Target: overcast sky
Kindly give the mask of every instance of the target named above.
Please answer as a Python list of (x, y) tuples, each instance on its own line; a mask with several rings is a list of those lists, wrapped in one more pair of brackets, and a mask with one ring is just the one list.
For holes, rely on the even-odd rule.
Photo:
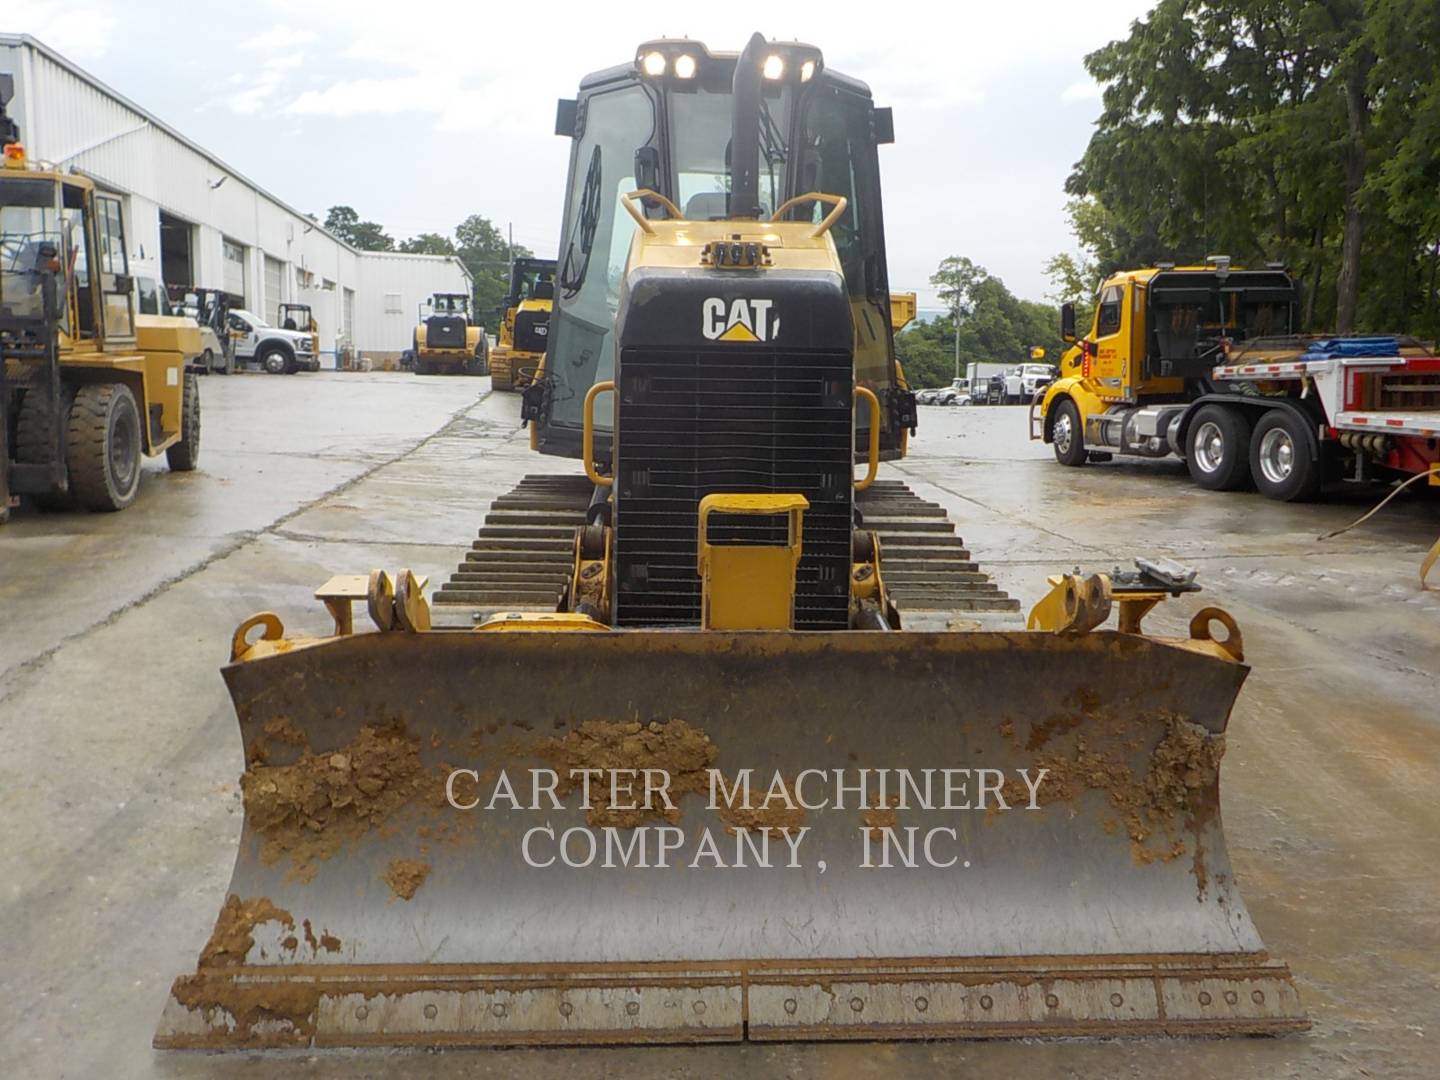
[[(689, 36), (717, 51), (736, 51), (751, 32), (818, 45), (828, 66), (869, 82), (877, 104), (894, 106), (897, 143), (880, 149), (892, 287), (921, 291), (921, 306), (931, 306), (928, 277), (942, 257), (966, 255), (1002, 277), (1018, 295), (1041, 300), (1049, 287), (1040, 267), (1051, 254), (1074, 247), (1063, 213), (1063, 182), (1086, 144), (1099, 108), (1099, 92), (1082, 68), (1084, 54), (1125, 33), (1151, 0), (951, 0), (947, 3), (749, 2), (639, 5), (611, 0), (491, 3), (486, 0), (251, 0), (240, 4), (176, 3), (153, 0), (3, 0), (0, 31), (31, 33), (288, 202), (321, 215), (330, 204), (347, 203), (400, 239), (424, 231), (448, 233), (468, 213), (483, 213), (541, 255), (555, 255), (569, 141), (552, 135), (555, 98), (573, 96), (583, 73), (630, 60), (639, 41), (658, 36)], [(654, 25), (640, 25), (647, 10), (664, 12)]]

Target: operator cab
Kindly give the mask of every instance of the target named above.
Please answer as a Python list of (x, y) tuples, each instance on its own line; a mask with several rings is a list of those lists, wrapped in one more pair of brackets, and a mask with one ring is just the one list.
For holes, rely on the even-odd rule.
[[(641, 44), (633, 62), (592, 74), (582, 80), (578, 99), (559, 102), (556, 131), (573, 139), (555, 286), (555, 305), (545, 376), (526, 412), (538, 421), (537, 448), (546, 453), (579, 458), (584, 396), (593, 383), (613, 378), (615, 357), (614, 328), (623, 279), (637, 222), (622, 208), (622, 197), (639, 189), (656, 193), (640, 200), (645, 219), (667, 218), (662, 196), (690, 220), (765, 219), (794, 197), (815, 191), (846, 198), (846, 210), (830, 230), (841, 262), (855, 327), (855, 382), (876, 392), (889, 413), (882, 427), (882, 446), (892, 454), (900, 444), (899, 413), (889, 399), (898, 386), (891, 328), (877, 146), (894, 140), (890, 109), (876, 109), (866, 84), (826, 68), (819, 49), (795, 42), (764, 45), (758, 100), (736, 99), (737, 53), (713, 53), (697, 41), (665, 39)], [(785, 213), (785, 219), (821, 222), (831, 207), (809, 199)], [(597, 417), (597, 454), (608, 455), (608, 420)], [(858, 439), (867, 437), (869, 407), (861, 402)], [(748, 205), (737, 205), (735, 193), (744, 189)]]
[(432, 295), (426, 303), (422, 305), (422, 321), (429, 317), (461, 317), (469, 324), (469, 295), (462, 293), (437, 293)]

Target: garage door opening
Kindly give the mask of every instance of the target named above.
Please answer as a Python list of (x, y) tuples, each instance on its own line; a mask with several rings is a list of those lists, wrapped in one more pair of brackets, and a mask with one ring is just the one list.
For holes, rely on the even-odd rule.
[(194, 286), (194, 226), (190, 223), (161, 211), (159, 215), (161, 250), (161, 275), (165, 286), (183, 290)]

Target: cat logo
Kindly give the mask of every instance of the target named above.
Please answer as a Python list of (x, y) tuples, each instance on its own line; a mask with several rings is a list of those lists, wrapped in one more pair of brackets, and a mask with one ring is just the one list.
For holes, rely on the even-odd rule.
[(774, 301), (767, 299), (736, 299), (728, 304), (723, 298), (713, 297), (705, 300), (702, 306), (702, 333), (707, 340), (751, 343), (774, 340), (778, 335), (780, 320), (778, 314), (772, 311)]

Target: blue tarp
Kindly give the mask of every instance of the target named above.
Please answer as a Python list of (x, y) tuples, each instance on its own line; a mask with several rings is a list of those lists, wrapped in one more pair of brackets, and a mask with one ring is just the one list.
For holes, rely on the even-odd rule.
[(1400, 344), (1397, 338), (1389, 336), (1359, 337), (1326, 339), (1314, 342), (1300, 359), (1306, 361), (1339, 358), (1374, 357), (1394, 357), (1400, 355)]

